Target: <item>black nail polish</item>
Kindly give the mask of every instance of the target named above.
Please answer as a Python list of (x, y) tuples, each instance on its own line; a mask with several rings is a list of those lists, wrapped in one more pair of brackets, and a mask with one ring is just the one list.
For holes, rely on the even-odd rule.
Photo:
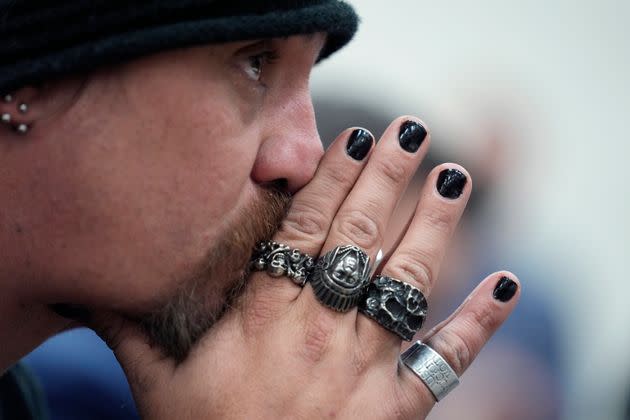
[(51, 304), (50, 309), (58, 315), (65, 318), (69, 319), (83, 322), (88, 320), (90, 314), (88, 309), (84, 305), (70, 304), (59, 303), (55, 304)]
[(451, 199), (456, 199), (460, 197), (467, 182), (467, 176), (460, 171), (455, 169), (446, 169), (439, 174), (436, 187), (438, 191), (443, 197)]
[(498, 282), (494, 289), (493, 293), (493, 297), (498, 300), (502, 302), (507, 302), (512, 299), (516, 292), (518, 287), (516, 283), (512, 280), (507, 277), (502, 277)]
[(370, 150), (373, 144), (374, 140), (372, 135), (368, 131), (361, 129), (357, 129), (353, 131), (348, 140), (346, 148), (347, 154), (354, 159), (358, 161), (362, 160), (366, 157)]
[(415, 153), (420, 147), (427, 135), (426, 129), (421, 125), (413, 121), (406, 121), (401, 125), (399, 133), (399, 143), (404, 150), (411, 153)]

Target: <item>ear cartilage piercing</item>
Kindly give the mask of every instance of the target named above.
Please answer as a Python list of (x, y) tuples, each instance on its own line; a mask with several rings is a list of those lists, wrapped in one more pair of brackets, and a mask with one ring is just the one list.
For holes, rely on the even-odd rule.
[[(26, 134), (30, 130), (30, 126), (25, 123), (19, 123), (17, 122), (13, 123), (13, 116), (9, 112), (5, 112), (0, 115), (0, 121), (6, 124), (10, 124), (14, 130), (20, 134)], [(28, 104), (24, 103), (19, 103), (17, 108), (19, 113), (24, 114), (28, 112), (29, 108)], [(12, 94), (5, 94), (1, 96), (5, 103), (9, 103), (13, 102), (14, 98)]]

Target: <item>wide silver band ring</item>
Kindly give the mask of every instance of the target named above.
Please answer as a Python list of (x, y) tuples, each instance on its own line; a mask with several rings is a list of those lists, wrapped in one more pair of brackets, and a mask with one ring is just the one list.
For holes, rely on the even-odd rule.
[(255, 247), (250, 266), (252, 271), (266, 271), (271, 277), (278, 277), (287, 276), (297, 285), (302, 286), (306, 283), (308, 276), (314, 265), (314, 259), (310, 256), (288, 246), (283, 244), (272, 241), (262, 241)]
[(427, 345), (417, 341), (410, 347), (406, 351), (401, 354), (401, 362), (422, 380), (438, 402), (442, 399), (459, 384), (459, 379), (456, 373), (440, 354)]
[(338, 246), (319, 258), (308, 279), (312, 286), (316, 297), (323, 305), (340, 312), (346, 312), (355, 307), (366, 291), (370, 276), (369, 256), (361, 248), (350, 245)]
[(375, 321), (384, 328), (399, 336), (404, 340), (411, 341), (416, 333), (421, 329), (427, 314), (427, 302), (425, 297), (419, 289), (409, 284), (387, 276), (378, 275), (368, 286), (366, 295), (361, 300), (359, 304), (359, 311)]

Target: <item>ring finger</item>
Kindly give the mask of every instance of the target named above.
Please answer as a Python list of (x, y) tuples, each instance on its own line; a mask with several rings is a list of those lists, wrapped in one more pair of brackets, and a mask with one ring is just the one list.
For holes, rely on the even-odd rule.
[[(428, 296), (435, 280), (449, 241), (462, 214), (471, 191), (470, 176), (463, 167), (453, 164), (443, 164), (433, 169), (429, 175), (421, 193), (421, 197), (412, 221), (400, 244), (383, 267), (381, 274), (409, 284)], [(401, 338), (366, 316), (362, 316), (357, 319), (357, 329), (360, 338), (366, 342), (372, 343), (371, 347), (381, 354), (398, 356), (400, 350)], [(382, 311), (378, 314), (385, 318), (396, 317), (396, 328), (404, 329), (406, 320), (397, 312)]]

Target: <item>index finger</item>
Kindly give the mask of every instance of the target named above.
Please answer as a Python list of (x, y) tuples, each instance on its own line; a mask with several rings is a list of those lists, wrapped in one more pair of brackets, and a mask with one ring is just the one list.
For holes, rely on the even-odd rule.
[[(327, 236), (334, 216), (362, 171), (373, 147), (374, 137), (368, 130), (361, 128), (350, 128), (341, 133), (329, 148), (322, 160), (313, 179), (295, 195), (287, 215), (276, 234), (272, 240), (286, 245), (312, 257), (318, 255)], [(252, 285), (259, 298), (261, 293), (270, 293), (274, 295), (274, 299), (289, 300), (295, 299), (301, 290), (285, 279), (281, 281), (266, 282), (258, 288), (255, 281)]]

